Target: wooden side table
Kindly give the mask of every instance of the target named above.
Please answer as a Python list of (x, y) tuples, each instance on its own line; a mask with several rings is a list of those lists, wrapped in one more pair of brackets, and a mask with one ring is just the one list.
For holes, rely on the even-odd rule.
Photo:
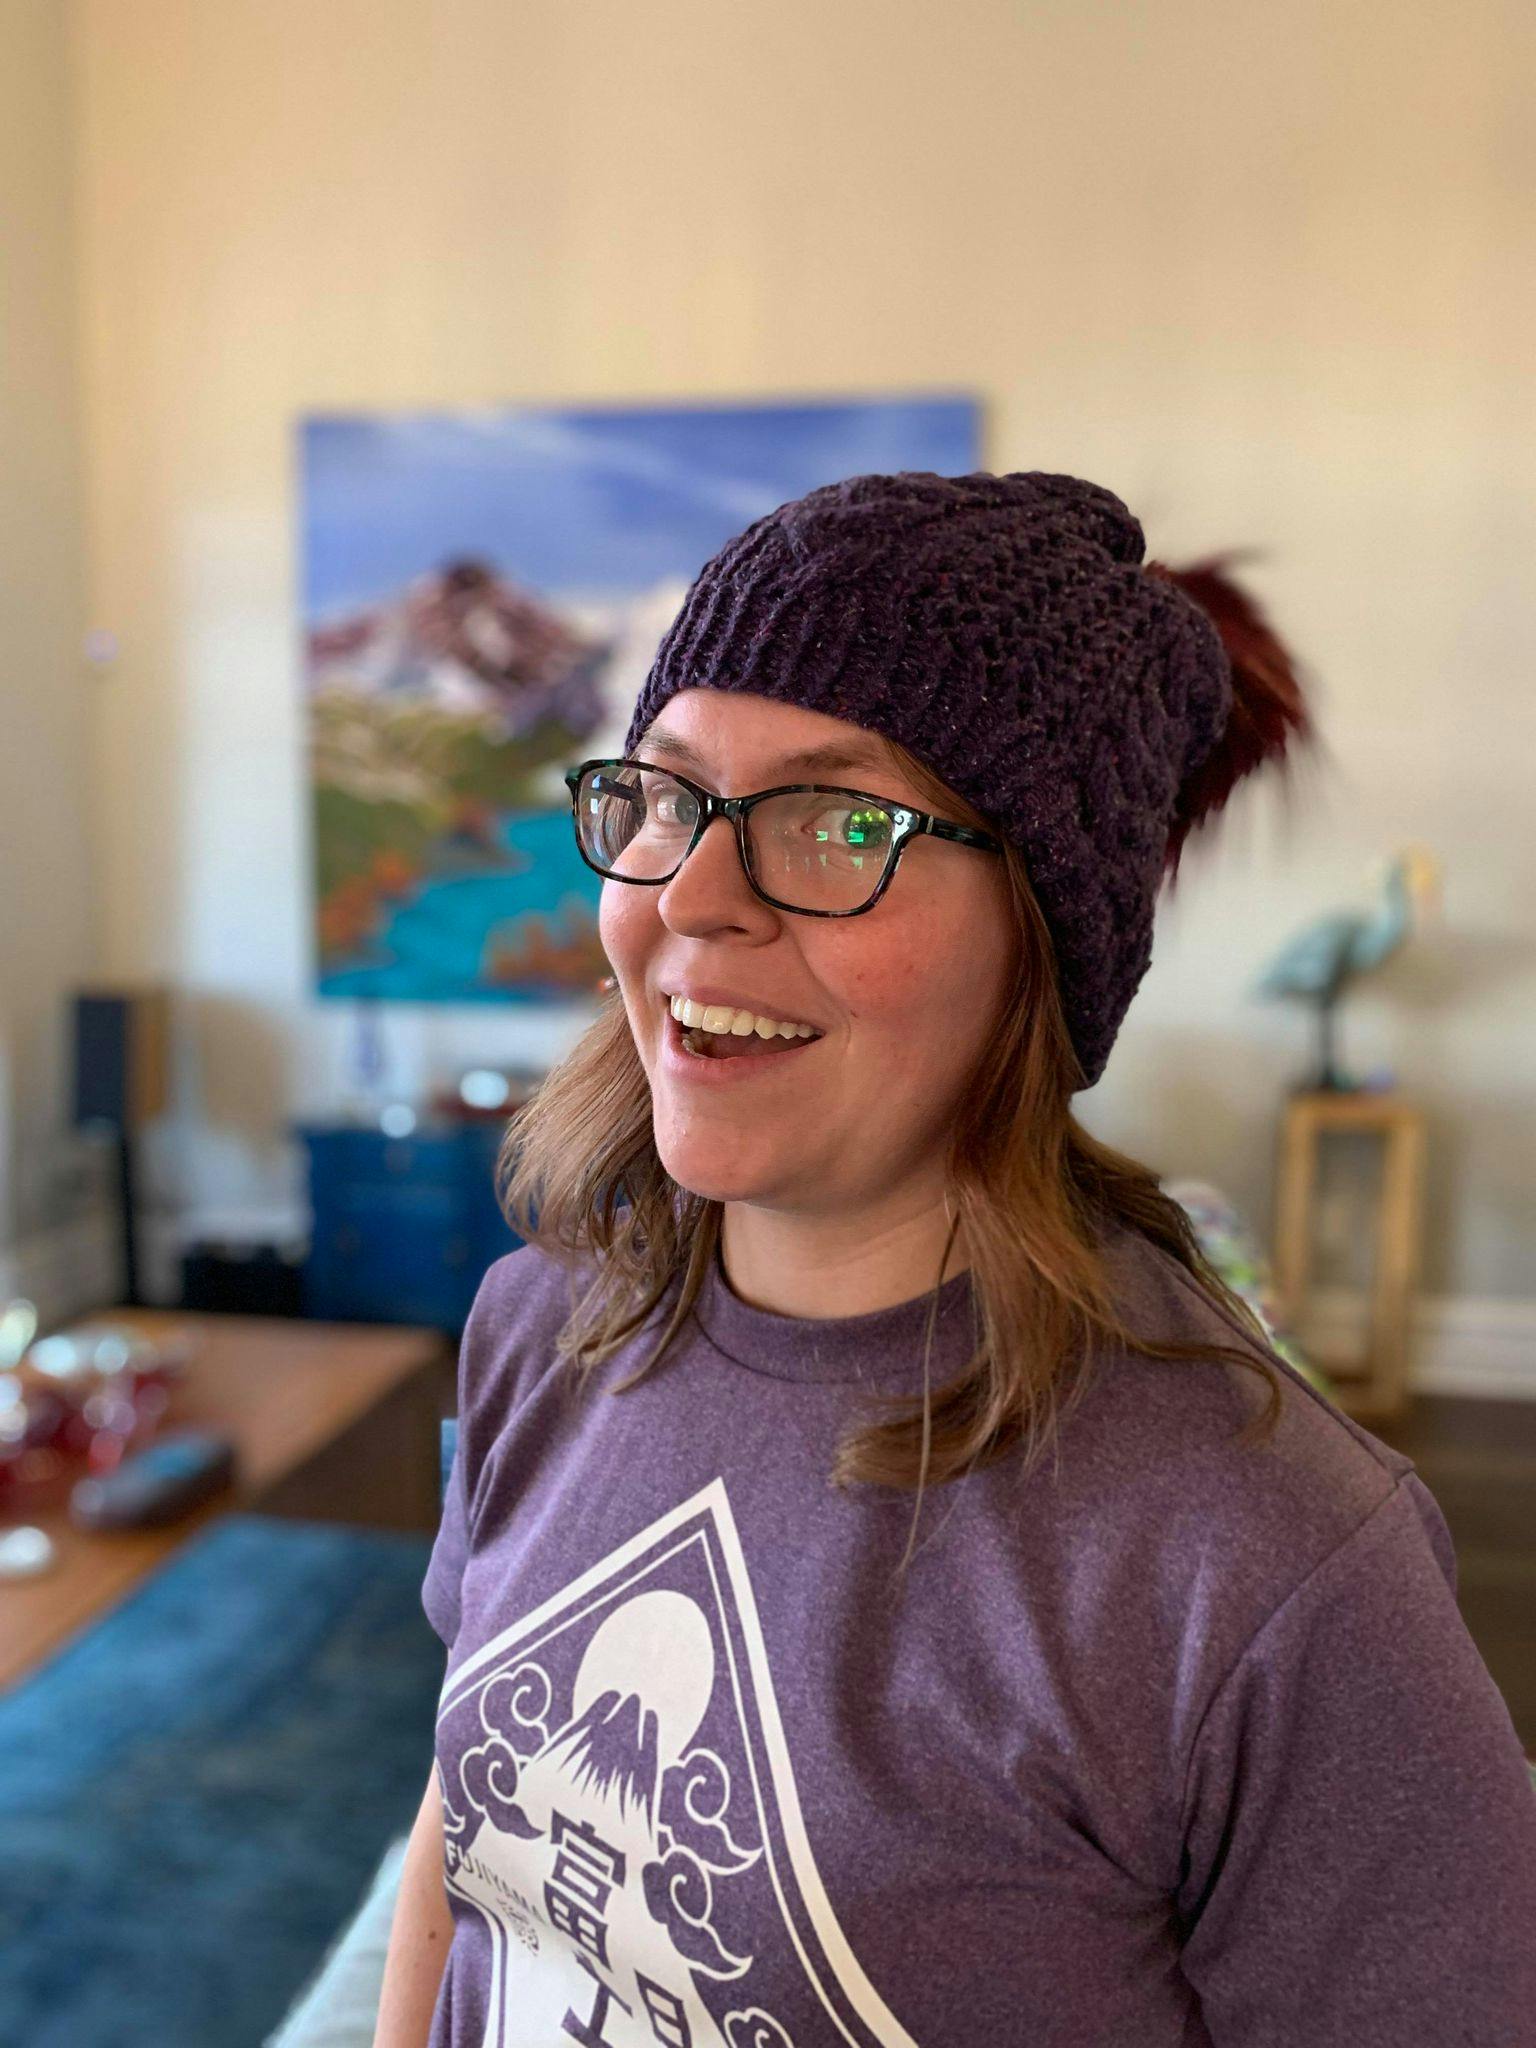
[(165, 1427), (209, 1427), (231, 1435), (238, 1460), (235, 1485), (172, 1524), (114, 1532), (75, 1529), (64, 1506), (18, 1517), (50, 1534), (59, 1553), (54, 1568), (34, 1578), (0, 1585), (0, 1693), (85, 1625), (122, 1598), (200, 1526), (232, 1509), (429, 1532), (438, 1526), (440, 1419), (453, 1393), (453, 1352), (441, 1333), (428, 1328), (373, 1328), (293, 1320), (110, 1307), (101, 1315), (155, 1335), (171, 1328), (190, 1332), (196, 1344), (185, 1378), (175, 1382)]
[(1407, 1376), (1414, 1304), (1418, 1284), (1425, 1127), (1420, 1109), (1398, 1093), (1354, 1091), (1301, 1091), (1288, 1098), (1281, 1126), (1275, 1211), (1274, 1278), (1281, 1309), (1293, 1331), (1304, 1307), (1312, 1261), (1314, 1201), (1322, 1137), (1331, 1132), (1367, 1133), (1381, 1140), (1382, 1161), (1369, 1335), (1365, 1356), (1357, 1362), (1319, 1359), (1337, 1384), (1339, 1406), (1359, 1420), (1383, 1418), (1401, 1413), (1407, 1402)]

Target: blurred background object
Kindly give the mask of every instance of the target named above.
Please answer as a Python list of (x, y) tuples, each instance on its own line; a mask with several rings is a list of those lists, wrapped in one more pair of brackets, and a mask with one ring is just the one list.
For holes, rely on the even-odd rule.
[(121, 1248), (120, 1299), (133, 1306), (141, 1303), (138, 1243), (138, 1137), (142, 1129), (165, 1112), (168, 1100), (169, 992), (162, 988), (77, 994), (73, 1004), (74, 1121), (81, 1127), (110, 1134), (115, 1165), (118, 1234)]
[(1335, 912), (1311, 924), (1289, 941), (1263, 970), (1255, 988), (1257, 994), (1298, 1000), (1316, 1009), (1318, 1034), (1316, 1060), (1312, 1073), (1298, 1085), (1312, 1091), (1347, 1090), (1357, 1085), (1342, 1073), (1337, 1065), (1336, 1007), (1352, 983), (1393, 956), (1440, 908), (1441, 865), (1429, 848), (1411, 847), (1372, 867), (1372, 879), (1378, 882), (1378, 899), (1369, 911)]

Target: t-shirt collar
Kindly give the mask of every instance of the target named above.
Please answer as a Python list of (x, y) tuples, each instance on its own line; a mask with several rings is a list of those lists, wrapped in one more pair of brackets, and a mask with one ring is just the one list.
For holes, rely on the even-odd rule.
[[(807, 1318), (788, 1316), (749, 1305), (732, 1291), (724, 1276), (717, 1249), (694, 1307), (694, 1317), (713, 1346), (730, 1362), (773, 1377), (826, 1382), (921, 1382), (924, 1338), (932, 1291), (885, 1308), (847, 1317)], [(947, 1279), (940, 1292), (931, 1366), (934, 1385), (938, 1385), (963, 1362), (977, 1343), (970, 1273), (966, 1270)]]

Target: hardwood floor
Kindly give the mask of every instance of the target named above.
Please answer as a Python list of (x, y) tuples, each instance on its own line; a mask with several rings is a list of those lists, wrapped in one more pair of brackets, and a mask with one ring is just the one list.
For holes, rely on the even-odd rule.
[(1528, 1757), (1536, 1760), (1536, 1402), (1419, 1394), (1401, 1419), (1367, 1424), (1373, 1434), (1411, 1457), (1446, 1518), (1458, 1554), (1458, 1601), (1465, 1622), (1503, 1696)]

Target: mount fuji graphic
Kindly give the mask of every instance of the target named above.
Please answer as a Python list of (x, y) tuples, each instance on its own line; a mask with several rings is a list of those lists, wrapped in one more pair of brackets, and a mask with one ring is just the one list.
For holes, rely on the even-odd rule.
[(865, 1975), (842, 1932), (811, 1853), (759, 1618), (724, 1482), (718, 1478), (498, 1634), (449, 1673), (440, 1699), (436, 1750), (443, 1801), (449, 1889), (489, 1987), (484, 2048), (571, 2037), (626, 2048), (682, 2043), (697, 2048), (916, 2048)]
[(574, 1784), (590, 1791), (595, 1799), (616, 1799), (621, 1815), (630, 1804), (642, 1810), (648, 1822), (654, 1819), (658, 1787), (657, 1719), (636, 1694), (608, 1690), (595, 1699), (551, 1745), (549, 1754)]

